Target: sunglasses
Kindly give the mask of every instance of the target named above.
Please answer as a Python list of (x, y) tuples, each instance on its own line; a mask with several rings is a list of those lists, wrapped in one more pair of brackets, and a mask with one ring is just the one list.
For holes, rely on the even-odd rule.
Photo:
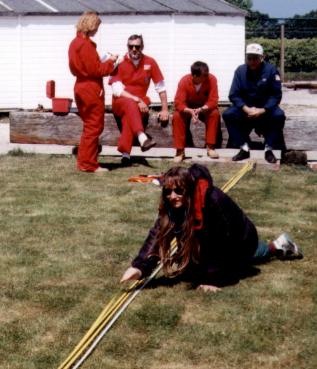
[(163, 192), (164, 196), (170, 196), (172, 193), (173, 191), (176, 195), (180, 196), (183, 196), (185, 192), (186, 191), (182, 188), (178, 187), (174, 188), (163, 188)]
[(141, 45), (134, 45), (128, 44), (128, 48), (131, 50), (133, 50), (135, 47), (136, 50), (140, 50), (141, 49)]

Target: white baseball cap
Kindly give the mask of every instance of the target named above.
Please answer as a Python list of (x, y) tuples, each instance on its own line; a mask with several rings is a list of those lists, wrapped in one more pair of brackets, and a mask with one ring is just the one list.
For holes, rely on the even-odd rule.
[(263, 56), (263, 48), (260, 44), (252, 43), (253, 44), (248, 44), (246, 48), (246, 54), (251, 54)]

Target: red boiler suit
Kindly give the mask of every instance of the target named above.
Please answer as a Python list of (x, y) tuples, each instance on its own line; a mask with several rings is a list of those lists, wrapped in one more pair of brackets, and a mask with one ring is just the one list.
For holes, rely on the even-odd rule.
[[(116, 74), (110, 78), (109, 84), (120, 81), (124, 86), (124, 90), (140, 98), (148, 105), (150, 104), (150, 99), (146, 96), (151, 80), (156, 84), (164, 80), (164, 78), (156, 61), (152, 58), (143, 54), (140, 61), (137, 66), (134, 65), (127, 54), (126, 54), (123, 61), (119, 64)], [(118, 141), (118, 151), (122, 152), (130, 153), (132, 148), (134, 136), (135, 138), (138, 133), (144, 131), (142, 120), (142, 114), (139, 109), (137, 102), (129, 98), (123, 97), (117, 97), (113, 96), (112, 103), (112, 110), (115, 115), (121, 118), (122, 124), (122, 130), (121, 135)]]
[(186, 75), (180, 80), (174, 100), (175, 111), (173, 114), (173, 128), (174, 148), (181, 150), (185, 148), (186, 140), (186, 125), (190, 125), (191, 115), (184, 112), (185, 107), (194, 109), (207, 105), (209, 109), (205, 112), (199, 114), (199, 119), (206, 123), (206, 145), (215, 145), (216, 143), (220, 120), (220, 116), (218, 108), (218, 90), (216, 77), (209, 73), (208, 79), (202, 83), (200, 88), (197, 92), (192, 80), (192, 74)]
[(113, 70), (114, 64), (112, 60), (101, 62), (96, 49), (96, 45), (90, 38), (79, 32), (76, 37), (71, 43), (69, 47), (69, 66), (72, 74), (77, 77), (74, 88), (75, 101), (81, 118), (83, 121), (83, 130), (80, 141), (77, 159), (77, 165), (78, 169), (83, 171), (94, 172), (99, 166), (97, 161), (99, 137), (104, 128), (104, 115), (105, 111), (103, 77), (109, 75)]

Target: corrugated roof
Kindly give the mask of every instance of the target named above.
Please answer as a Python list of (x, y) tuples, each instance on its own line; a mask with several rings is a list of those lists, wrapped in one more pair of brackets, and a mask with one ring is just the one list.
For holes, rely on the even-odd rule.
[(229, 4), (222, 0), (22, 0), (1, 0), (0, 10), (0, 14), (8, 13), (15, 14), (49, 14), (54, 15), (80, 14), (87, 10), (93, 10), (101, 14), (210, 14), (233, 15), (247, 15), (245, 11)]
[(101, 1), (99, 0), (79, 0), (80, 2), (81, 3), (88, 7), (89, 9), (97, 11), (99, 13), (111, 13), (130, 12), (129, 8), (121, 4), (120, 5), (120, 1), (112, 0)]
[(157, 1), (149, 0), (118, 0), (118, 2), (135, 12), (140, 13), (162, 13), (171, 12), (171, 9), (161, 4)]
[(156, 0), (173, 10), (173, 12), (178, 13), (204, 13), (209, 12), (210, 14), (210, 10), (203, 7), (193, 1), (187, 0)]
[[(44, 6), (39, 3), (39, 2), (32, 0), (22, 0), (24, 1), (18, 0), (5, 0), (1, 2), (5, 5), (15, 13), (26, 13), (30, 11), (35, 12), (46, 12), (49, 10)], [(5, 10), (8, 11), (8, 9)]]
[(208, 9), (212, 10), (217, 14), (244, 14), (242, 13), (247, 14), (247, 12), (233, 5), (221, 0), (190, 0), (193, 2)]
[(0, 12), (6, 12), (10, 9), (6, 8), (0, 4)]
[(87, 6), (81, 2), (74, 0), (44, 0), (47, 4), (53, 7), (59, 11), (57, 12), (64, 13), (81, 13), (88, 10), (95, 10), (88, 6)]

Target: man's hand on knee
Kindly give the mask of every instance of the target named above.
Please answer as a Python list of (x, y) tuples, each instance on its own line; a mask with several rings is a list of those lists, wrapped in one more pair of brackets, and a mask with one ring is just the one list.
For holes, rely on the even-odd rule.
[(141, 113), (145, 114), (149, 112), (149, 108), (148, 107), (143, 101), (143, 100), (140, 99), (139, 103), (138, 101), (138, 106), (141, 112)]

